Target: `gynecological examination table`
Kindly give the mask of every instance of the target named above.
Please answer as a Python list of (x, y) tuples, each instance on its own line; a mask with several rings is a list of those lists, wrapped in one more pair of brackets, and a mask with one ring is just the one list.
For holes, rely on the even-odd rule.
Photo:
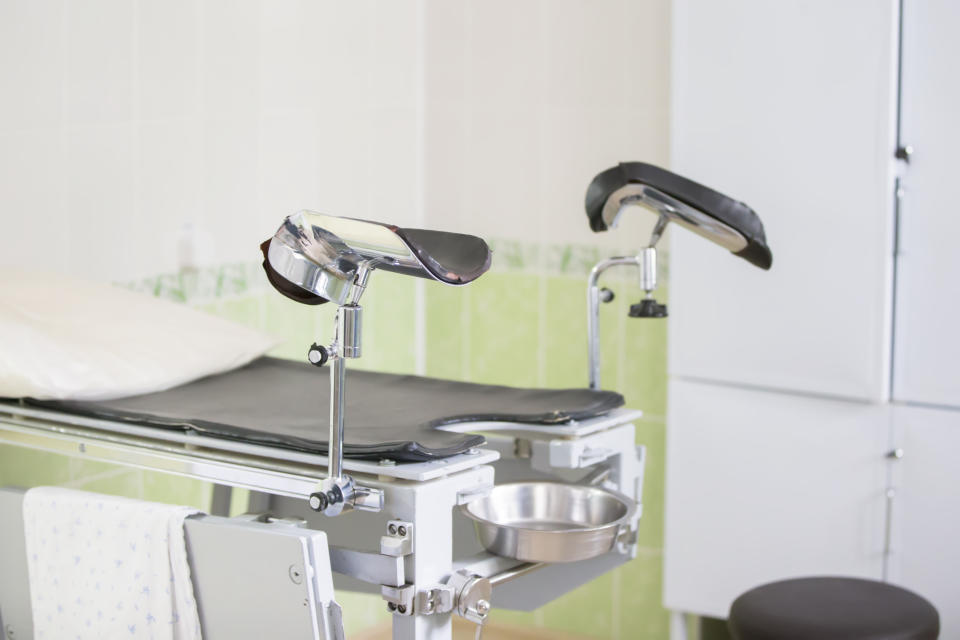
[[(637, 204), (659, 216), (651, 240), (635, 255), (604, 260), (591, 271), (587, 288), (589, 388), (560, 390), (522, 389), (362, 371), (346, 372), (346, 363), (362, 354), (362, 295), (381, 269), (462, 287), (489, 269), (491, 254), (484, 240), (468, 235), (404, 228), (310, 212), (291, 215), (262, 247), (267, 278), (278, 292), (303, 304), (337, 304), (333, 340), (309, 346), (307, 363), (263, 357), (243, 367), (162, 392), (104, 401), (0, 400), (0, 442), (197, 478), (225, 487), (251, 489), (250, 514), (235, 518), (212, 515), (188, 519), (185, 528), (203, 634), (212, 638), (342, 638), (342, 616), (334, 594), (342, 589), (377, 593), (393, 616), (393, 638), (449, 640), (453, 613), (481, 627), (493, 607), (530, 611), (630, 560), (635, 554), (644, 472), (644, 447), (636, 445), (633, 423), (642, 412), (624, 408), (622, 395), (600, 389), (598, 307), (613, 295), (598, 285), (601, 272), (618, 265), (637, 267), (645, 298), (631, 307), (631, 317), (665, 317), (666, 308), (651, 297), (656, 287), (656, 244), (669, 221), (688, 228), (766, 270), (772, 262), (761, 222), (748, 206), (664, 170), (642, 163), (624, 163), (599, 174), (588, 188), (586, 208), (592, 230), (606, 231)], [(31, 623), (22, 537), (17, 528), (22, 493), (0, 489), (0, 563), (10, 573), (0, 580), (0, 613), (9, 637), (29, 638)], [(330, 389), (326, 392), (319, 367), (329, 369)]]

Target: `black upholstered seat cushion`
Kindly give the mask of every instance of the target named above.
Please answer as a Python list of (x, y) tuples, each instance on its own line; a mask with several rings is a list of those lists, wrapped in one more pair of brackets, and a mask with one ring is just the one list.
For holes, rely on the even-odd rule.
[[(347, 371), (344, 455), (349, 458), (424, 461), (456, 455), (484, 444), (484, 436), (442, 430), (437, 427), (455, 423), (490, 421), (550, 425), (602, 416), (623, 405), (623, 396), (615, 392), (586, 389), (526, 389), (358, 370)], [(327, 390), (327, 374), (306, 363), (264, 357), (236, 370), (204, 378), (161, 392), (101, 401), (54, 401), (25, 400), (30, 404), (78, 415), (157, 428), (193, 432), (206, 436), (326, 455), (330, 396)]]
[(727, 626), (735, 640), (933, 640), (939, 635), (939, 617), (937, 611), (927, 600), (908, 590), (886, 583), (855, 578), (833, 577), (811, 577), (780, 581), (756, 587), (737, 598), (731, 607)]

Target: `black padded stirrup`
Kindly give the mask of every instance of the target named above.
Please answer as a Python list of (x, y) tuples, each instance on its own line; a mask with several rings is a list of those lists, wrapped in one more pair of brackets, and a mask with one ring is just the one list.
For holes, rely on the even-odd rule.
[(604, 171), (597, 175), (588, 187), (585, 205), (591, 228), (595, 231), (606, 231), (607, 227), (602, 214), (606, 202), (616, 191), (629, 184), (643, 184), (658, 190), (711, 217), (737, 232), (746, 240), (746, 246), (734, 254), (763, 269), (769, 269), (772, 264), (772, 254), (766, 240), (763, 224), (755, 212), (747, 205), (691, 180), (653, 165), (639, 162), (625, 162)]

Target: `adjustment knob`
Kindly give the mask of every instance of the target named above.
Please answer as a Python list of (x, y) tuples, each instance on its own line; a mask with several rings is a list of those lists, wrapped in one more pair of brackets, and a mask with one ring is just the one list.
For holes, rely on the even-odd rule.
[(315, 366), (322, 367), (328, 361), (329, 355), (328, 350), (324, 347), (315, 343), (313, 343), (308, 351), (308, 361)]
[(309, 497), (308, 502), (311, 509), (315, 511), (321, 512), (325, 510), (329, 504), (329, 500), (327, 496), (323, 491), (312, 493)]
[(667, 317), (667, 306), (659, 303), (655, 299), (647, 298), (638, 303), (630, 306), (629, 317), (644, 318), (662, 318)]

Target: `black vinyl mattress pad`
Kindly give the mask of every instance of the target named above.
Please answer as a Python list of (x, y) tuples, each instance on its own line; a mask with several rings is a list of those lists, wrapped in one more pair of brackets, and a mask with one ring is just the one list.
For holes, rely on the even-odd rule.
[[(526, 389), (357, 370), (347, 370), (344, 456), (356, 459), (392, 459), (400, 461), (425, 461), (459, 454), (486, 442), (482, 435), (447, 432), (436, 428), (451, 423), (494, 421), (549, 425), (601, 416), (625, 404), (619, 393), (586, 389)], [(234, 371), (205, 378), (166, 391), (104, 401), (25, 400), (28, 404), (70, 413), (157, 428), (194, 432), (202, 435), (322, 455), (327, 454), (330, 404), (329, 372), (300, 362), (264, 357)]]

